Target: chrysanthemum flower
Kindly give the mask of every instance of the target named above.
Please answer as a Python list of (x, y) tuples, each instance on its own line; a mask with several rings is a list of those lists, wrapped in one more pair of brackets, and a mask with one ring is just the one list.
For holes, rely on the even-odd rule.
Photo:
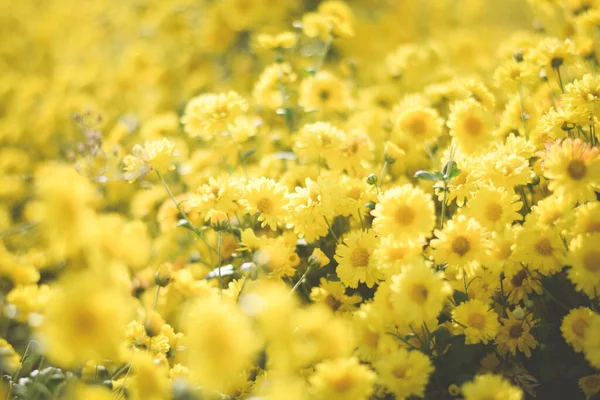
[(493, 140), (493, 119), (491, 114), (479, 103), (474, 100), (458, 101), (451, 106), (450, 115), (447, 123), (453, 142), (460, 151), (466, 154), (471, 154), (485, 151)]
[(586, 358), (592, 367), (600, 370), (600, 335), (597, 333), (600, 332), (600, 314), (594, 313), (590, 317), (588, 326), (585, 330), (583, 344), (583, 351)]
[(337, 246), (335, 259), (338, 263), (336, 273), (343, 284), (349, 287), (356, 288), (359, 282), (365, 283), (368, 287), (372, 287), (379, 279), (379, 273), (373, 260), (373, 252), (377, 244), (377, 239), (375, 235), (372, 231), (365, 231), (360, 230), (351, 232), (344, 238), (343, 245)]
[(587, 307), (573, 308), (563, 319), (560, 329), (565, 341), (571, 345), (576, 352), (582, 352), (586, 332), (594, 313)]
[(569, 264), (571, 267), (568, 271), (568, 277), (578, 290), (582, 291), (591, 298), (597, 297), (600, 292), (600, 232), (588, 235), (580, 235), (571, 241), (569, 248)]
[(483, 186), (474, 194), (472, 199), (468, 203), (465, 211), (465, 215), (473, 217), (485, 228), (491, 231), (496, 231), (501, 229), (517, 220), (521, 220), (522, 216), (518, 212), (522, 206), (522, 202), (518, 200), (520, 198), (511, 190), (505, 190)]
[(418, 239), (430, 236), (435, 223), (435, 214), (433, 201), (431, 195), (424, 193), (424, 191), (411, 185), (405, 185), (389, 189), (379, 196), (379, 202), (371, 213), (375, 217), (373, 224), (375, 232), (382, 236), (386, 236), (391, 235), (398, 239)]
[(299, 105), (306, 109), (315, 109), (321, 111), (343, 111), (349, 107), (351, 100), (350, 92), (345, 82), (329, 71), (320, 71), (315, 75), (304, 79), (300, 84)]
[(375, 373), (366, 366), (359, 363), (358, 359), (353, 357), (326, 361), (316, 365), (314, 374), (309, 377), (310, 389), (314, 399), (333, 400), (339, 400), (350, 399), (367, 400), (373, 391), (373, 385), (376, 377)]
[(466, 302), (462, 303), (455, 308), (452, 313), (452, 317), (455, 322), (454, 327), (457, 333), (463, 333), (465, 336), (465, 344), (474, 344), (482, 342), (485, 344), (494, 339), (499, 329), (498, 316), (488, 305), (475, 298)]
[(186, 106), (184, 114), (181, 119), (185, 132), (192, 137), (200, 137), (206, 140), (210, 140), (215, 136), (224, 133), (227, 129), (227, 125), (231, 123), (248, 110), (248, 106), (245, 100), (236, 92), (230, 91), (231, 92), (216, 94), (210, 93), (201, 95), (190, 100)]
[(515, 254), (523, 264), (527, 265), (531, 269), (539, 272), (544, 275), (550, 275), (559, 272), (565, 264), (566, 258), (566, 249), (559, 233), (556, 228), (550, 229), (544, 229), (536, 227), (531, 227), (526, 223), (524, 229), (518, 232), (516, 241)]
[(523, 393), (520, 388), (512, 385), (509, 381), (498, 375), (488, 374), (477, 375), (474, 380), (466, 383), (462, 386), (462, 390), (465, 400), (523, 400)]
[(286, 216), (286, 208), (289, 201), (287, 194), (287, 188), (271, 179), (262, 178), (250, 181), (245, 187), (243, 199), (240, 200), (240, 204), (244, 207), (246, 212), (250, 214), (258, 213), (258, 221), (261, 222), (261, 227), (269, 226), (270, 230), (277, 230), (278, 225), (282, 224)]
[(406, 398), (412, 396), (423, 396), (425, 392), (425, 388), (429, 380), (430, 375), (433, 371), (433, 367), (429, 358), (424, 354), (418, 351), (410, 351), (404, 348), (398, 347), (380, 356), (374, 364), (376, 370), (383, 385), (398, 398)]
[(514, 312), (509, 312), (508, 318), (501, 318), (502, 325), (499, 330), (495, 340), (498, 345), (501, 354), (505, 354), (509, 352), (515, 357), (517, 350), (521, 352), (527, 357), (531, 357), (531, 350), (536, 348), (538, 342), (530, 332), (536, 325), (537, 321), (533, 320), (532, 314), (528, 314), (525, 318), (517, 319)]
[(595, 191), (600, 189), (600, 154), (597, 148), (592, 148), (586, 143), (578, 139), (566, 139), (562, 142), (557, 142), (548, 147), (542, 155), (542, 169), (545, 177), (550, 180), (549, 189), (558, 194), (566, 197), (576, 202), (596, 201)]

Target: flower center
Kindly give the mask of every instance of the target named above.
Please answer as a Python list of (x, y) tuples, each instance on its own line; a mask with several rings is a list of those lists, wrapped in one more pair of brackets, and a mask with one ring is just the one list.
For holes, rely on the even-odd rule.
[(324, 300), (325, 304), (333, 311), (337, 311), (342, 305), (342, 304), (343, 303), (333, 296), (334, 295), (328, 294)]
[(337, 392), (343, 393), (349, 390), (352, 386), (352, 380), (350, 376), (344, 371), (338, 375), (332, 377), (330, 382), (333, 389)]
[(414, 285), (411, 292), (412, 298), (416, 303), (423, 303), (427, 300), (428, 296), (428, 290), (426, 286), (422, 284), (417, 284), (415, 285)]
[(585, 269), (590, 272), (595, 273), (600, 272), (600, 251), (593, 250), (586, 253), (583, 258), (583, 264)]
[(406, 226), (411, 224), (414, 220), (415, 218), (415, 214), (412, 208), (411, 207), (403, 206), (398, 206), (395, 213), (395, 221), (400, 225)]
[(483, 330), (485, 326), (485, 316), (480, 313), (473, 313), (469, 315), (468, 320), (468, 325), (473, 327), (479, 330)]
[(526, 277), (526, 271), (524, 270), (522, 270), (517, 273), (517, 274), (513, 276), (511, 280), (511, 284), (515, 287), (520, 287), (523, 283)]
[(350, 258), (350, 260), (352, 267), (364, 267), (368, 266), (369, 262), (370, 254), (366, 249), (358, 247), (352, 251)]
[(467, 253), (468, 253), (471, 247), (470, 244), (469, 240), (463, 236), (457, 236), (452, 242), (452, 251), (462, 257), (463, 256)]
[(586, 174), (587, 170), (587, 168), (583, 161), (576, 159), (570, 161), (567, 167), (567, 171), (570, 177), (574, 180), (579, 180), (583, 178)]
[(319, 96), (322, 101), (327, 101), (329, 99), (330, 95), (329, 91), (325, 90), (321, 90), (323, 91), (320, 91)]
[(514, 339), (518, 339), (523, 333), (523, 329), (520, 322), (518, 323), (516, 323), (510, 327), (509, 332), (509, 336)]
[(588, 324), (586, 320), (582, 319), (577, 319), (579, 320), (574, 321), (572, 325), (572, 329), (576, 336), (582, 338), (584, 337), (585, 329), (587, 328)]
[(380, 337), (378, 333), (374, 332), (369, 329), (365, 329), (364, 332), (364, 340), (367, 345), (372, 348), (377, 348), (377, 347), (379, 343), (379, 339)]
[(494, 222), (498, 221), (501, 217), (503, 213), (503, 209), (502, 206), (497, 203), (489, 203), (486, 208), (485, 211), (485, 217), (490, 221)]
[(257, 210), (261, 213), (270, 213), (273, 209), (273, 203), (271, 199), (265, 197), (261, 198), (257, 201)]
[(464, 125), (465, 131), (466, 129), (467, 134), (473, 137), (478, 137), (481, 133), (483, 126), (483, 125), (480, 119), (472, 117), (468, 117), (465, 121)]
[(536, 251), (539, 255), (547, 257), (552, 255), (553, 254), (553, 250), (552, 245), (549, 239), (545, 237), (542, 237), (536, 242), (534, 246)]
[(396, 378), (401, 379), (405, 377), (408, 369), (405, 365), (395, 365), (392, 369), (392, 373)]
[(407, 130), (408, 130), (416, 136), (420, 136), (424, 134), (426, 130), (426, 126), (425, 121), (421, 118), (413, 118), (407, 122)]

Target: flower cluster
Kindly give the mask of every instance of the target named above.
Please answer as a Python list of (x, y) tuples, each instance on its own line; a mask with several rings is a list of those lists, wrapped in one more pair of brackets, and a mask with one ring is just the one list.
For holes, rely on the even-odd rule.
[(69, 0), (44, 1), (14, 1), (0, 17), (0, 66), (0, 333), (0, 395), (8, 399), (138, 400), (243, 399), (285, 400), (456, 399), (595, 398), (600, 392), (600, 149), (599, 0), (432, 0), (428, 1), (338, 0), (307, 1), (281, 0), (141, 0), (126, 4), (112, 0), (82, 4)]

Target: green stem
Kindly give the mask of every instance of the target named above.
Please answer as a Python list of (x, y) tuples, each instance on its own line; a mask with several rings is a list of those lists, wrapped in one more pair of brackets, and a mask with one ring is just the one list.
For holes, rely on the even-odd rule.
[(306, 271), (303, 274), (293, 287), (288, 294), (290, 295), (296, 291), (308, 274), (311, 269), (310, 267), (307, 267)]
[(313, 69), (315, 74), (321, 69), (324, 62), (328, 53), (334, 38), (330, 38), (325, 41), (322, 51), (321, 56), (317, 60), (315, 65)]
[(154, 301), (153, 306), (153, 312), (156, 312), (157, 308), (159, 295), (161, 287), (157, 285), (157, 289), (156, 289)]
[(238, 154), (238, 158), (243, 170), (246, 179), (248, 179), (248, 175), (244, 159), (242, 153), (241, 148), (235, 139), (232, 133), (228, 132), (227, 133), (231, 139), (235, 147)]
[(222, 278), (221, 271), (221, 261), (222, 263), (221, 257), (222, 237), (222, 233), (219, 229), (218, 234), (218, 245), (217, 249), (218, 267), (217, 265), (218, 271), (219, 284), (220, 290), (220, 295), (222, 299), (223, 292)]
[(524, 129), (524, 133), (527, 134), (527, 121), (526, 123), (527, 117), (525, 111), (525, 102), (522, 83), (520, 81), (519, 86), (520, 105), (521, 107), (521, 117)]
[(358, 213), (358, 217), (361, 225), (361, 230), (363, 230), (364, 232), (365, 229), (362, 216), (360, 209), (361, 208), (357, 208)]
[(440, 229), (444, 229), (443, 228), (445, 222), (447, 203), (447, 194), (448, 190), (447, 183), (444, 179), (443, 195), (442, 206), (440, 222)]
[(552, 69), (554, 69), (556, 73), (558, 82), (562, 93), (564, 94), (564, 87), (562, 78), (560, 70), (560, 67), (556, 67)]
[(334, 231), (333, 230), (327, 218), (323, 215), (323, 217), (328, 227), (330, 232), (334, 238), (336, 243), (338, 242), (338, 238)]
[(379, 185), (382, 185), (383, 183), (383, 181), (387, 167), (388, 164), (387, 161), (384, 161), (384, 163), (382, 167), (381, 173), (380, 174)]

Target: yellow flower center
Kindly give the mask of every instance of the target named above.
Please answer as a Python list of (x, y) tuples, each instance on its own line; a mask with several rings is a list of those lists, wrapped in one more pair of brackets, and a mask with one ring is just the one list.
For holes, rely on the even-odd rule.
[(587, 223), (585, 231), (587, 233), (593, 233), (600, 232), (600, 221), (589, 220)]
[(414, 118), (408, 121), (407, 120), (406, 126), (407, 130), (414, 134), (414, 135), (419, 136), (423, 135), (426, 131), (426, 125), (425, 121), (421, 118)]
[(374, 332), (369, 329), (365, 329), (364, 332), (363, 336), (364, 338), (364, 342), (371, 348), (377, 348), (379, 341), (380, 336), (378, 333)]
[(583, 178), (586, 174), (587, 170), (587, 168), (583, 161), (576, 159), (570, 161), (567, 167), (567, 171), (570, 177), (574, 180), (579, 180)]
[(392, 373), (396, 378), (401, 379), (405, 377), (408, 370), (408, 368), (404, 365), (395, 365), (392, 369)]
[(473, 117), (469, 117), (465, 120), (464, 125), (464, 127), (467, 134), (473, 137), (477, 137), (481, 134), (483, 127), (482, 121), (480, 119)]
[(596, 273), (600, 272), (600, 251), (593, 250), (586, 253), (583, 258), (583, 263), (584, 267), (587, 271), (592, 273)]
[(469, 240), (463, 236), (457, 236), (452, 242), (452, 251), (462, 257), (463, 256), (467, 253), (468, 253), (471, 247), (470, 244)]
[(337, 392), (343, 393), (347, 391), (351, 388), (353, 383), (352, 378), (346, 371), (344, 371), (337, 375), (332, 376), (330, 380), (331, 387)]
[(265, 197), (261, 198), (257, 201), (257, 210), (261, 213), (270, 213), (273, 209), (273, 203), (271, 199)]
[(485, 213), (484, 214), (486, 219), (490, 221), (494, 222), (498, 221), (501, 217), (503, 213), (503, 209), (501, 205), (497, 203), (492, 202), (487, 205), (485, 209)]
[(541, 237), (535, 244), (534, 246), (535, 250), (539, 255), (547, 257), (552, 255), (553, 253), (553, 248), (551, 243), (549, 239), (545, 237)]
[(403, 206), (402, 205), (397, 207), (395, 214), (395, 221), (400, 225), (405, 226), (409, 225), (413, 222), (415, 218), (415, 212), (411, 207)]
[(475, 312), (469, 315), (467, 324), (470, 326), (475, 328), (479, 330), (483, 330), (485, 327), (485, 317), (483, 314)]
[(503, 242), (498, 244), (498, 246), (496, 250), (496, 258), (499, 260), (507, 260), (512, 254), (511, 243), (509, 242)]
[(358, 247), (352, 251), (350, 258), (350, 262), (353, 268), (354, 267), (364, 267), (368, 266), (369, 262), (370, 254), (366, 249)]
[(361, 195), (363, 191), (360, 187), (353, 187), (348, 191), (347, 196), (353, 200), (359, 200)]
[(514, 339), (518, 339), (523, 333), (523, 329), (520, 322), (519, 322), (512, 325), (509, 330), (509, 336)]
[(583, 339), (585, 331), (588, 325), (587, 321), (583, 319), (578, 319), (574, 321), (572, 325), (572, 329), (576, 336)]
[(428, 289), (425, 285), (421, 284), (417, 284), (413, 286), (411, 293), (411, 298), (417, 303), (423, 303), (427, 300), (428, 296)]

